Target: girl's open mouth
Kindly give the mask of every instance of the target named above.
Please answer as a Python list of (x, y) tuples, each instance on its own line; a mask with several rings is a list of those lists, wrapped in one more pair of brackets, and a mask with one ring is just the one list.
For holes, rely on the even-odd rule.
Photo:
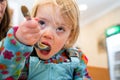
[(43, 55), (48, 55), (50, 52), (50, 50), (40, 50), (40, 53)]
[(43, 49), (40, 49), (40, 53), (43, 55), (48, 55), (49, 54), (51, 50), (51, 46), (49, 44), (43, 42), (39, 43), (39, 47)]

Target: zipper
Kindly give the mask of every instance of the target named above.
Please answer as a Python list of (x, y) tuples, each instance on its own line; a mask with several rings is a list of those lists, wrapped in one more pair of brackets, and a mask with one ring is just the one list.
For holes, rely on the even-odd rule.
[(54, 76), (54, 74), (53, 70), (54, 72), (53, 68), (53, 64), (51, 64), (53, 63), (49, 64), (49, 79), (47, 80), (53, 80)]

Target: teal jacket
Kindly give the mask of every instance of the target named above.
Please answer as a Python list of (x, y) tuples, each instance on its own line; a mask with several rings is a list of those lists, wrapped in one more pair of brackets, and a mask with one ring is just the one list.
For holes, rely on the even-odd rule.
[[(88, 73), (87, 68), (87, 59), (85, 55), (78, 49), (77, 48), (63, 49), (60, 51), (58, 53), (48, 60), (41, 60), (41, 59), (37, 57), (36, 53), (33, 49), (33, 47), (27, 46), (21, 43), (15, 39), (14, 35), (17, 28), (11, 28), (8, 33), (6, 39), (5, 37), (4, 42), (1, 42), (0, 53), (0, 80), (82, 80), (86, 79), (91, 80), (91, 79)], [(29, 54), (32, 53), (31, 55)]]
[[(87, 59), (85, 55), (81, 53), (81, 51), (77, 49), (69, 48), (71, 49), (63, 49), (54, 56), (48, 60), (44, 60), (46, 61), (40, 59), (36, 56), (30, 56), (28, 63), (29, 63), (29, 70), (27, 79), (30, 80), (84, 80), (86, 78), (87, 80), (91, 80), (90, 76), (89, 75), (86, 67)], [(25, 72), (24, 70), (23, 72)], [(71, 54), (73, 55), (70, 55)]]

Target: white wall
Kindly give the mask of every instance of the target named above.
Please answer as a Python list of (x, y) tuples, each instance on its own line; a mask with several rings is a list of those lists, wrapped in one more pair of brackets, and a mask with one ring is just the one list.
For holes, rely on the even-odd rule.
[(80, 46), (83, 51), (87, 56), (89, 60), (89, 61), (88, 65), (93, 66), (102, 67), (106, 67), (104, 68), (108, 67), (107, 54), (106, 52), (101, 53), (99, 52), (98, 43), (98, 39), (101, 35), (102, 33), (103, 35), (104, 31), (106, 28), (116, 24), (120, 24), (120, 7), (117, 8), (106, 14), (102, 16), (96, 20), (85, 26), (81, 28), (81, 30), (79, 38), (76, 44), (78, 46)]

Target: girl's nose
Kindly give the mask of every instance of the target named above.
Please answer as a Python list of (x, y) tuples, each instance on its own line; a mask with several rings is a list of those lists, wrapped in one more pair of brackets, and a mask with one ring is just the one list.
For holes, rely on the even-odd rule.
[(53, 29), (49, 27), (50, 28), (45, 28), (43, 33), (42, 36), (44, 38), (49, 39), (53, 39), (54, 35), (54, 33)]

